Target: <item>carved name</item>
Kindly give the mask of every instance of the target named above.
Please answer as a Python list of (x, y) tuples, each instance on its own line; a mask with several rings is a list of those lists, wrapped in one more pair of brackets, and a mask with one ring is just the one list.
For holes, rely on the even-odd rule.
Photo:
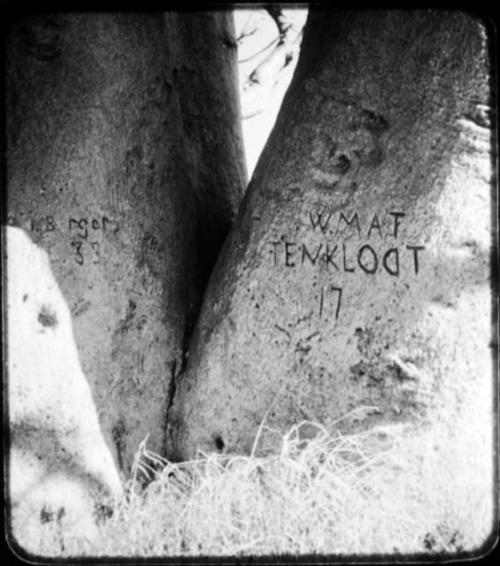
[[(92, 217), (69, 217), (67, 224), (67, 228), (69, 233), (73, 259), (78, 265), (83, 265), (87, 262), (95, 264), (101, 262), (101, 243), (95, 240), (99, 233), (114, 232), (119, 230), (118, 222), (103, 215)], [(60, 228), (53, 215), (47, 215), (36, 219), (32, 218), (30, 224), (31, 230), (42, 233), (54, 232)]]
[[(397, 278), (402, 268), (407, 267), (418, 275), (421, 259), (421, 252), (425, 251), (425, 246), (412, 243), (391, 244), (383, 246), (371, 241), (376, 239), (380, 242), (398, 238), (405, 213), (400, 211), (389, 211), (383, 222), (380, 221), (380, 215), (374, 214), (368, 224), (362, 227), (357, 211), (350, 215), (340, 212), (337, 218), (330, 212), (309, 212), (308, 223), (312, 231), (317, 232), (322, 238), (321, 242), (312, 244), (289, 239), (283, 236), (280, 240), (271, 241), (269, 251), (274, 266), (283, 266), (287, 268), (296, 268), (304, 265), (323, 266), (335, 272), (374, 274), (381, 271)], [(358, 236), (361, 241), (358, 245), (352, 243), (352, 235)], [(351, 236), (349, 242), (344, 241), (347, 235)]]
[[(335, 227), (335, 231), (334, 235), (343, 234), (348, 230), (355, 229), (358, 235), (362, 236), (362, 231), (358, 214), (356, 211), (350, 216), (341, 211), (335, 224), (334, 219), (333, 212), (323, 212), (309, 213), (309, 220), (312, 230), (318, 228), (323, 234), (328, 233), (332, 233), (332, 223)], [(383, 226), (387, 235), (391, 235), (397, 239), (401, 223), (406, 214), (400, 211), (388, 211), (389, 219), (385, 218), (386, 222), (381, 225), (379, 215), (375, 213), (372, 218), (366, 230), (366, 238), (369, 239), (373, 232), (378, 234), (380, 237), (384, 236)]]
[(79, 265), (84, 265), (86, 261), (96, 265), (101, 262), (101, 246), (99, 241), (89, 241), (89, 235), (96, 236), (98, 232), (105, 232), (111, 230), (115, 233), (119, 229), (118, 224), (114, 221), (103, 215), (102, 217), (84, 217), (78, 218), (70, 217), (68, 223), (68, 230), (73, 239), (71, 240), (70, 244), (74, 252), (73, 259)]
[[(312, 243), (309, 237), (307, 242), (285, 236), (269, 242), (269, 254), (273, 266), (282, 267), (286, 269), (299, 269), (306, 265), (319, 268), (334, 274), (371, 275), (382, 273), (392, 277), (399, 277), (403, 269), (418, 276), (425, 246), (415, 242), (400, 242), (406, 214), (398, 210), (389, 211), (384, 215), (376, 213), (370, 216), (367, 222), (362, 222), (358, 213), (355, 209), (351, 214), (344, 212), (322, 211), (308, 212), (305, 225), (320, 238)], [(335, 321), (339, 318), (344, 289), (331, 280), (328, 284), (320, 288), (318, 314), (321, 319), (324, 312), (327, 296), (333, 298)], [(328, 299), (329, 304), (332, 305), (332, 299)]]
[(280, 265), (291, 268), (308, 264), (315, 266), (323, 263), (327, 268), (348, 273), (363, 272), (367, 274), (373, 274), (379, 271), (383, 271), (393, 276), (400, 276), (400, 255), (404, 255), (405, 265), (411, 265), (416, 275), (419, 271), (420, 252), (426, 247), (417, 245), (407, 245), (403, 247), (392, 247), (381, 251), (376, 249), (369, 244), (365, 244), (355, 248), (349, 247), (344, 243), (322, 243), (311, 249), (304, 243), (284, 240), (270, 242), (272, 247), (271, 252), (274, 266)]

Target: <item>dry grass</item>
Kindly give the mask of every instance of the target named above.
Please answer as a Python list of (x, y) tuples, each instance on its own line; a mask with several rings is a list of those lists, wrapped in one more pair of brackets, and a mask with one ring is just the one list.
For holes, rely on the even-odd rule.
[[(282, 449), (277, 456), (255, 457), (200, 455), (199, 460), (178, 464), (170, 463), (149, 452), (143, 442), (127, 490), (128, 496), (117, 503), (112, 517), (100, 525), (95, 541), (64, 540), (64, 554), (136, 556), (318, 554), (431, 553), (477, 551), (491, 534), (493, 526), (493, 477), (491, 436), (471, 421), (451, 433), (448, 427), (438, 423), (418, 431), (408, 426), (393, 426), (348, 436), (330, 433), (318, 424), (301, 423), (280, 439)], [(307, 441), (300, 437), (304, 426), (316, 428), (317, 434)], [(48, 546), (61, 542), (60, 533), (46, 539)], [(263, 426), (260, 435), (277, 433)], [(143, 488), (144, 479), (152, 480)]]

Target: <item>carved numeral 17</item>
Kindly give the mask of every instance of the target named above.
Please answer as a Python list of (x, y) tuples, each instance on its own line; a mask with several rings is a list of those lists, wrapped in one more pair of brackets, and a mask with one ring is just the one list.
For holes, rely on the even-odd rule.
[(323, 287), (321, 290), (319, 310), (319, 317), (321, 318), (323, 313), (324, 305), (324, 291), (329, 290), (336, 292), (338, 296), (337, 304), (335, 312), (335, 320), (337, 320), (339, 315), (341, 303), (342, 293), (342, 288), (336, 287), (332, 285), (331, 286)]

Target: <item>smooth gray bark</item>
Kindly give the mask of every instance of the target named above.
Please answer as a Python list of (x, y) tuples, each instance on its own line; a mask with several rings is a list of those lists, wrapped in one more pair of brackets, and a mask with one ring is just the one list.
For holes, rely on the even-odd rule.
[[(489, 281), (491, 157), (489, 112), (490, 102), (488, 40), (481, 21), (458, 11), (310, 12), (299, 62), (275, 127), (261, 157), (233, 230), (210, 282), (191, 349), (186, 373), (182, 376), (169, 417), (169, 456), (188, 459), (198, 450), (248, 453), (261, 422), (282, 432), (306, 418), (347, 432), (380, 424), (430, 421), (442, 411), (451, 423), (463, 406), (481, 404), (487, 424), (491, 408), (490, 305)], [(279, 450), (279, 438), (273, 435), (264, 450)]]
[(183, 364), (184, 350), (208, 275), (236, 213), (245, 184), (236, 82), (236, 52), (230, 12), (202, 13), (81, 13), (27, 16), (11, 27), (7, 43), (7, 170), (9, 224), (23, 228), (37, 245), (48, 252), (52, 270), (71, 311), (77, 345), (84, 373), (89, 380), (103, 433), (120, 468), (128, 472), (140, 442), (148, 436), (148, 449), (164, 454), (166, 413), (174, 381)]

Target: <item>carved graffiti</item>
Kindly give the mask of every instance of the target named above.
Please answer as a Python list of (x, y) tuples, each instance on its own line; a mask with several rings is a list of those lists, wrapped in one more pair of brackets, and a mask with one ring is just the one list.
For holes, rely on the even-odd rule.
[(86, 263), (97, 264), (101, 262), (101, 243), (94, 239), (100, 233), (104, 233), (111, 230), (115, 233), (118, 229), (118, 223), (104, 215), (99, 217), (70, 217), (68, 221), (68, 230), (72, 239), (70, 243), (74, 253), (73, 258), (76, 263), (81, 266)]
[[(372, 276), (376, 274), (383, 274), (390, 277), (399, 278), (403, 271), (418, 275), (425, 246), (414, 242), (400, 241), (406, 214), (398, 210), (390, 210), (383, 214), (376, 212), (369, 216), (368, 221), (362, 222), (359, 213), (355, 210), (351, 213), (320, 210), (321, 211), (308, 211), (304, 225), (320, 239), (312, 244), (310, 236), (306, 241), (284, 235), (269, 242), (268, 252), (273, 266), (293, 270), (309, 267), (325, 270), (333, 275), (348, 274), (355, 276)], [(343, 289), (333, 282), (321, 289), (318, 311), (321, 318), (324, 310), (326, 293), (335, 293), (337, 297), (334, 313), (336, 321), (340, 312)]]
[[(68, 218), (66, 226), (69, 234), (71, 254), (73, 261), (81, 267), (87, 263), (95, 264), (100, 263), (102, 254), (102, 241), (99, 241), (103, 234), (111, 232), (117, 232), (119, 229), (118, 223), (114, 220), (104, 215), (100, 216), (86, 217), (72, 216)], [(31, 230), (42, 234), (57, 231), (59, 227), (53, 215), (48, 215), (38, 218), (32, 218), (30, 224)]]

